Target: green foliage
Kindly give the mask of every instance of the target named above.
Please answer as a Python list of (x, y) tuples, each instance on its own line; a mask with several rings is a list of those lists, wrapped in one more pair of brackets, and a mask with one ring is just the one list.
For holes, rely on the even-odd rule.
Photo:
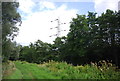
[(29, 46), (25, 46), (21, 47), (20, 56), (20, 58), (19, 59), (23, 61), (26, 61), (34, 63), (41, 63), (46, 62), (50, 60), (60, 61), (61, 59), (60, 55), (62, 50), (63, 50), (62, 47), (64, 42), (61, 40), (66, 38), (65, 37), (61, 38), (56, 38), (56, 41), (55, 39), (54, 44), (45, 43), (40, 40), (37, 40), (35, 43), (31, 43)]
[(97, 67), (102, 73), (102, 74), (105, 78), (106, 79), (119, 79), (120, 73), (120, 69), (119, 71), (118, 67), (115, 66), (115, 65), (108, 61), (102, 60), (103, 61), (99, 61), (96, 65), (94, 63), (94, 66), (98, 66)]
[(17, 9), (19, 5), (19, 4), (15, 2), (2, 2), (2, 51), (3, 49), (2, 53), (3, 61), (7, 61), (10, 57), (11, 52), (13, 48), (12, 45), (12, 40), (13, 40), (15, 36), (17, 36), (19, 28), (18, 28), (16, 24), (19, 23), (21, 23), (21, 18), (18, 12), (17, 13)]
[(119, 65), (119, 59), (120, 59), (119, 55), (120, 51), (119, 52), (120, 46), (120, 22), (119, 20), (120, 16), (119, 12), (114, 12), (110, 10), (105, 10), (107, 11), (100, 16), (96, 17), (96, 13), (90, 12), (89, 11), (87, 16), (83, 15), (77, 15), (77, 18), (73, 18), (70, 27), (70, 32), (68, 33), (66, 43), (64, 45), (64, 50), (62, 52), (64, 62), (65, 61), (69, 63), (71, 63), (75, 65), (79, 64), (83, 64), (88, 63), (92, 61), (95, 62), (95, 61), (104, 60), (113, 60), (113, 64), (114, 62), (118, 67)]
[[(104, 79), (111, 79), (109, 80), (114, 79), (120, 79), (118, 76), (120, 75), (120, 70), (115, 67), (117, 66), (111, 65), (113, 64), (105, 61), (101, 61), (98, 63), (91, 63), (90, 65), (86, 65), (82, 66), (83, 65), (76, 66), (70, 65), (72, 64), (68, 64), (65, 62), (59, 62), (51, 61), (41, 64), (36, 64), (30, 63), (23, 61), (14, 61), (15, 65), (14, 67), (15, 69), (12, 73), (8, 75), (3, 75), (7, 77), (4, 77), (4, 79), (33, 79), (101, 79), (99, 80)], [(18, 74), (20, 75), (17, 75)]]
[[(118, 71), (117, 70), (115, 66), (112, 66), (112, 63), (108, 63), (104, 61), (104, 63), (100, 63), (99, 61), (99, 64), (103, 65), (101, 66), (94, 65), (97, 63), (92, 63), (91, 65), (87, 65), (81, 66), (83, 65), (77, 66), (73, 66), (70, 64), (64, 63), (66, 62), (60, 62), (50, 61), (47, 63), (41, 64), (40, 67), (48, 68), (55, 76), (60, 76), (62, 80), (63, 79), (119, 79), (120, 72)], [(106, 68), (107, 69), (103, 69), (105, 66)], [(102, 71), (101, 70), (102, 68)]]
[(16, 42), (12, 42), (11, 45), (12, 48), (11, 51), (9, 60), (18, 60), (19, 59), (20, 51), (22, 46), (17, 44)]
[(51, 54), (52, 50), (52, 45), (47, 43), (43, 43), (43, 42), (39, 40), (37, 41), (33, 44), (32, 42), (29, 46), (25, 46), (21, 47), (20, 56), (20, 58), (18, 59), (25, 61), (36, 63), (42, 63), (46, 61), (54, 59), (54, 54)]

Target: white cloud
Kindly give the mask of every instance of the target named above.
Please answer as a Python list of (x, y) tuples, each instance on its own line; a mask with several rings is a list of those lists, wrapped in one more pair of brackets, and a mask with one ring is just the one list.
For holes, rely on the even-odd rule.
[[(19, 43), (26, 45), (27, 45), (31, 42), (34, 42), (38, 40), (39, 39), (43, 41), (44, 42), (52, 43), (52, 42), (55, 38), (55, 36), (51, 37), (48, 36), (56, 34), (57, 30), (56, 28), (55, 28), (54, 27), (58, 26), (57, 21), (55, 21), (53, 20), (57, 19), (58, 17), (60, 18), (60, 22), (63, 23), (68, 23), (64, 25), (59, 26), (62, 28), (60, 29), (63, 30), (68, 30), (65, 32), (61, 32), (61, 36), (66, 35), (68, 32), (70, 23), (69, 25), (69, 23), (71, 20), (71, 18), (76, 17), (77, 11), (76, 9), (68, 9), (66, 5), (62, 5), (59, 7), (58, 8), (54, 6), (55, 4), (51, 2), (45, 2), (43, 5), (39, 5), (42, 6), (49, 3), (49, 7), (47, 4), (47, 8), (49, 8), (49, 9), (41, 11), (36, 12), (32, 12), (31, 10), (31, 15), (26, 16), (26, 19), (21, 21), (23, 22), (21, 27), (20, 28), (19, 34), (16, 38), (15, 40)], [(50, 30), (50, 28), (53, 28), (54, 28), (54, 29)], [(54, 21), (53, 23), (50, 21)], [(53, 10), (48, 10), (51, 9)], [(30, 7), (32, 7), (31, 5)]]
[(31, 13), (32, 8), (36, 5), (35, 4), (32, 0), (18, 0), (19, 4), (20, 4), (19, 9), (25, 13)]
[[(45, 1), (58, 2), (93, 2), (95, 0), (45, 0)], [(37, 1), (38, 0), (36, 0), (36, 1)]]
[(41, 1), (39, 5), (41, 5), (39, 6), (43, 8), (42, 9), (46, 8), (49, 9), (55, 9), (55, 4), (54, 4), (51, 2), (45, 1)]
[(102, 14), (101, 13), (106, 11), (106, 9), (110, 9), (115, 11), (116, 10), (117, 12), (118, 8), (118, 1), (120, 0), (94, 0), (95, 6), (95, 10), (98, 14)]

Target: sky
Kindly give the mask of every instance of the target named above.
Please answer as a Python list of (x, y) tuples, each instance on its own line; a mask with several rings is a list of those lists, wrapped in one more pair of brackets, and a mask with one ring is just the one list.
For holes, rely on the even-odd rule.
[[(60, 25), (60, 36), (66, 36), (69, 31), (70, 22), (72, 21), (72, 18), (76, 18), (76, 14), (81, 14), (81, 15), (85, 14), (85, 15), (89, 12), (87, 11), (93, 12), (97, 12), (99, 16), (101, 13), (106, 11), (106, 9), (117, 10), (118, 10), (118, 1), (120, 0), (63, 0), (65, 1), (59, 0), (24, 0), (18, 0), (20, 5), (19, 4), (18, 12), (20, 13), (22, 20), (22, 24), (19, 28), (19, 34), (15, 39), (16, 42), (22, 45), (29, 45), (31, 41), (33, 43), (39, 39), (40, 40), (44, 42), (51, 43), (55, 40), (56, 36), (54, 35), (57, 34), (57, 28), (54, 28), (58, 26), (58, 22), (54, 20), (59, 19)], [(62, 24), (62, 23), (66, 23), (67, 24)], [(62, 31), (65, 30), (67, 31)], [(54, 22), (51, 22), (52, 21)]]

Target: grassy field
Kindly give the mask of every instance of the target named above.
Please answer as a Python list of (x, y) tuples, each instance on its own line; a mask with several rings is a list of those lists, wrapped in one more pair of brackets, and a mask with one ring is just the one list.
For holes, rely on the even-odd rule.
[(49, 72), (50, 71), (46, 69), (38, 66), (39, 65), (25, 62), (17, 61), (12, 62), (16, 65), (14, 66), (15, 65), (11, 65), (15, 68), (15, 70), (11, 70), (14, 68), (8, 69), (6, 70), (10, 70), (14, 71), (11, 73), (10, 71), (9, 74), (5, 74), (3, 78), (6, 79), (54, 79), (52, 78), (57, 79), (59, 79), (59, 77), (54, 76)]
[(102, 66), (98, 67), (95, 65), (76, 66), (73, 66), (64, 62), (57, 62), (51, 61), (47, 63), (42, 64), (38, 64), (30, 63), (22, 61), (9, 61), (9, 63), (3, 64), (3, 70), (4, 68), (3, 76), (4, 74), (3, 79), (120, 79), (119, 77), (120, 75), (120, 71), (115, 69), (117, 68), (111, 64), (111, 67), (110, 64), (102, 63)]

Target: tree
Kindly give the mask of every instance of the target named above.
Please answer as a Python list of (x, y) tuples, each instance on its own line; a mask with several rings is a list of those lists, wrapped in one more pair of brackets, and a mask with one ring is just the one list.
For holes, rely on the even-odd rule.
[[(59, 61), (63, 61), (63, 59), (66, 47), (65, 49), (66, 39), (66, 37), (64, 36), (62, 37), (57, 37), (55, 40), (53, 46), (52, 44), (52, 49), (51, 54), (53, 54), (55, 58), (55, 60)], [(64, 51), (63, 52), (63, 50), (64, 50)]]
[(69, 63), (75, 64), (73, 65), (80, 64), (89, 63), (91, 61), (108, 60), (113, 60), (113, 64), (114, 62), (117, 66), (120, 58), (118, 54), (120, 53), (119, 48), (120, 50), (120, 12), (114, 12), (110, 10), (105, 10), (107, 11), (100, 16), (96, 17), (96, 13), (90, 12), (89, 11), (87, 16), (83, 15), (77, 15), (77, 18), (73, 18), (70, 27), (70, 32), (68, 33), (66, 42), (64, 52), (63, 50), (64, 56), (63, 54), (64, 58), (63, 59)]
[(10, 57), (10, 55), (12, 48), (12, 40), (13, 40), (15, 36), (17, 36), (19, 28), (18, 28), (16, 24), (19, 22), (20, 24), (21, 22), (21, 18), (18, 12), (17, 13), (17, 9), (19, 5), (19, 3), (13, 2), (3, 2), (2, 5), (2, 53), (3, 61), (7, 61)]
[(106, 13), (102, 13), (102, 14), (98, 19), (99, 29), (100, 29), (99, 31), (101, 38), (100, 38), (102, 42), (102, 44), (104, 52), (105, 50), (104, 57), (107, 57), (107, 59), (113, 60), (113, 61), (117, 66), (119, 61), (118, 59), (120, 58), (118, 54), (119, 54), (120, 50), (119, 52), (120, 46), (120, 22), (119, 20), (120, 16), (119, 12), (114, 11), (116, 12), (114, 12), (110, 10), (106, 10)]
[(64, 55), (64, 60), (75, 65), (77, 64), (84, 63), (85, 63), (85, 59), (87, 58), (82, 58), (85, 56), (85, 52), (87, 52), (83, 49), (86, 49), (86, 45), (88, 44), (87, 36), (88, 38), (88, 31), (89, 29), (87, 24), (87, 20), (85, 15), (77, 15), (77, 18), (73, 18), (70, 26), (70, 31), (67, 36), (68, 36), (67, 38), (66, 45), (65, 43), (66, 47), (65, 51), (66, 51)]
[(20, 51), (22, 46), (16, 43), (17, 42), (12, 42), (11, 46), (12, 48), (11, 47), (11, 51), (10, 55), (9, 60), (18, 60), (19, 59)]
[(34, 62), (35, 60), (35, 58), (37, 62), (37, 59), (34, 57), (36, 57), (35, 54), (35, 48), (33, 47), (28, 46), (24, 46), (22, 47), (21, 48), (20, 53), (19, 60), (30, 62)]
[(45, 43), (40, 40), (38, 40), (34, 43), (32, 43), (28, 46), (23, 46), (21, 49), (20, 54), (20, 58), (18, 59), (22, 60), (35, 63), (40, 63), (47, 62), (47, 61), (55, 59), (54, 53), (53, 55), (52, 52), (53, 54), (52, 45), (51, 44)]

